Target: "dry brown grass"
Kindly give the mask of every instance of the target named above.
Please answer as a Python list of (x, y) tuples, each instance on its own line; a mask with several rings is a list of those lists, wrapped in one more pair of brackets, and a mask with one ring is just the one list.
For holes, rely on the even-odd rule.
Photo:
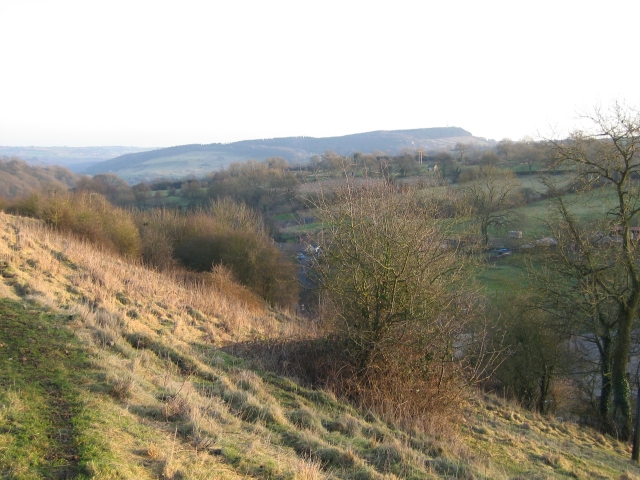
[[(262, 300), (233, 281), (226, 271), (220, 268), (209, 274), (196, 275), (180, 270), (159, 273), (138, 263), (128, 261), (111, 252), (102, 250), (86, 242), (53, 232), (38, 221), (2, 214), (0, 218), (1, 235), (0, 256), (16, 274), (12, 281), (14, 291), (48, 305), (72, 305), (89, 327), (99, 330), (103, 342), (113, 341), (120, 331), (155, 331), (170, 323), (185, 341), (201, 340), (207, 335), (219, 344), (251, 338), (290, 335), (297, 329), (295, 322), (278, 321)], [(2, 286), (3, 291), (10, 295), (8, 287)]]
[(296, 471), (295, 480), (321, 480), (329, 477), (322, 471), (322, 464), (319, 459), (303, 458), (298, 461), (296, 467)]

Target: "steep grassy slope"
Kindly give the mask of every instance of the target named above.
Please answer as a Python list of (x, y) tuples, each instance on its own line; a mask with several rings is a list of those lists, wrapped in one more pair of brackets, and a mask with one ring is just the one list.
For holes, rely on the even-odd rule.
[(494, 398), (472, 400), (456, 426), (432, 434), (404, 431), (338, 400), (330, 393), (312, 389), (263, 370), (219, 347), (253, 339), (299, 335), (312, 329), (306, 322), (266, 308), (254, 295), (222, 278), (205, 285), (186, 282), (178, 275), (161, 275), (76, 241), (49, 232), (36, 222), (0, 214), (0, 476), (7, 478), (275, 478), (279, 479), (360, 478), (634, 478), (639, 470), (628, 461), (629, 446), (566, 422), (541, 418)]

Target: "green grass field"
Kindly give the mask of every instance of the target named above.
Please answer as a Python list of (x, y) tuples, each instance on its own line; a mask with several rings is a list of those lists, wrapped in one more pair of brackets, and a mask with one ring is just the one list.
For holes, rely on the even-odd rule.
[(82, 393), (87, 388), (95, 390), (99, 378), (81, 347), (67, 326), (70, 320), (68, 315), (53, 314), (31, 304), (25, 304), (6, 299), (0, 299), (0, 425), (0, 474), (5, 478), (89, 478), (83, 465), (112, 459), (99, 440), (99, 432), (93, 431), (91, 426), (98, 420), (95, 411), (86, 407), (87, 396)]
[[(569, 194), (563, 197), (570, 212), (581, 222), (592, 222), (600, 218), (604, 218), (616, 199), (612, 191), (599, 189), (581, 195)], [(551, 233), (545, 222), (554, 216), (554, 203), (547, 199), (513, 209), (519, 218), (519, 222), (513, 226), (512, 230), (521, 230), (526, 239), (536, 239), (546, 237)]]
[(220, 152), (191, 152), (193, 153), (156, 158), (130, 168), (119, 169), (117, 173), (119, 177), (131, 182), (135, 182), (145, 180), (150, 180), (156, 178), (183, 178), (189, 175), (202, 176), (213, 171), (217, 171), (233, 162), (241, 162), (246, 161), (246, 158), (241, 156), (236, 157), (230, 156), (227, 151), (223, 156)]

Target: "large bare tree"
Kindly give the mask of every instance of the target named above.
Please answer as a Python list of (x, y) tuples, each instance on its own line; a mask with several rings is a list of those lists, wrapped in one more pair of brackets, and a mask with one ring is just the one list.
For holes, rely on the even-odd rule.
[[(559, 209), (559, 230), (570, 237), (573, 250), (572, 259), (588, 281), (585, 285), (592, 289), (597, 288), (597, 296), (590, 295), (595, 304), (589, 309), (590, 315), (607, 315), (606, 322), (613, 331), (614, 338), (611, 346), (610, 375), (613, 398), (613, 419), (623, 439), (630, 435), (632, 419), (629, 384), (626, 373), (630, 354), (632, 332), (640, 304), (640, 277), (638, 244), (634, 230), (639, 220), (640, 206), (640, 158), (638, 154), (640, 143), (640, 116), (639, 111), (617, 103), (608, 109), (596, 108), (586, 119), (590, 125), (588, 130), (574, 132), (569, 139), (551, 142), (557, 163), (575, 176), (573, 184), (578, 193), (596, 189), (610, 202), (603, 208), (598, 229), (587, 236), (577, 226), (569, 210)], [(601, 247), (597, 252), (593, 249), (594, 241)], [(598, 215), (598, 209), (594, 209), (594, 215)]]

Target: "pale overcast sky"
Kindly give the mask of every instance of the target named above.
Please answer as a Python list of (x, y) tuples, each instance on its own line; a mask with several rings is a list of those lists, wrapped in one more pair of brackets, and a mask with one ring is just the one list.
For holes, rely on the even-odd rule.
[(566, 130), (579, 111), (617, 99), (640, 106), (638, 35), (640, 4), (637, 0), (577, 1), (348, 1), (298, 1), (27, 0), (0, 0), (0, 145), (75, 146), (119, 145), (148, 147), (291, 136), (331, 136), (377, 130), (459, 126), (478, 136), (500, 139), (547, 133), (551, 125)]

